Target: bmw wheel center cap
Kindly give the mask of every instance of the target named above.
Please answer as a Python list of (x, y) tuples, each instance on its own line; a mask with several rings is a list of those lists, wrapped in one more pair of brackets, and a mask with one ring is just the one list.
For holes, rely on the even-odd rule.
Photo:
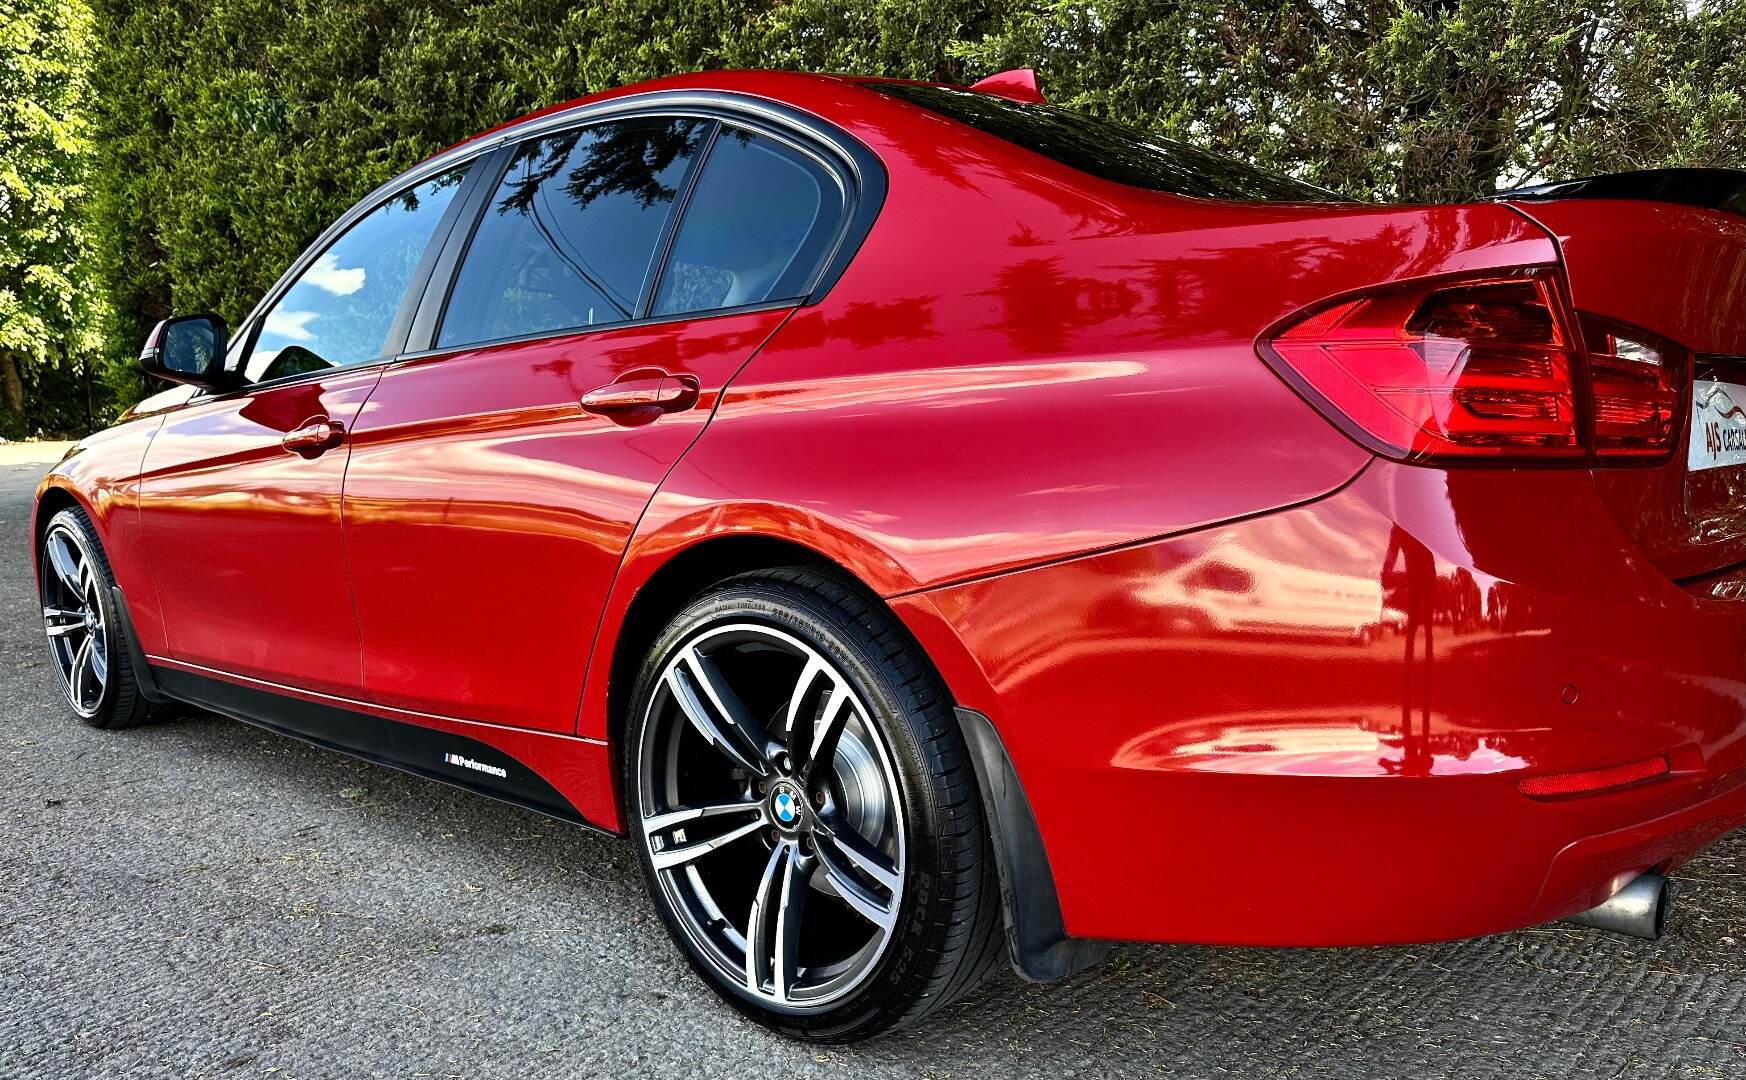
[(797, 792), (789, 785), (784, 783), (776, 786), (771, 802), (771, 812), (777, 823), (784, 827), (790, 827), (798, 823), (801, 815), (801, 805)]

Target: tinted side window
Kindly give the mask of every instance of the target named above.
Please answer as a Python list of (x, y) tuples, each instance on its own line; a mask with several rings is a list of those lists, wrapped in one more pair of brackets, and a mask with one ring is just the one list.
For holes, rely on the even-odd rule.
[(655, 315), (675, 314), (803, 296), (835, 236), (844, 208), (844, 193), (834, 174), (812, 159), (774, 139), (738, 129), (724, 128), (708, 157), (677, 234), (654, 307)]
[(381, 358), (389, 348), (387, 340), (411, 278), (464, 177), (463, 167), (392, 198), (354, 224), (316, 259), (266, 313), (244, 371), (252, 382), (330, 368), (353, 366)]
[(690, 119), (640, 119), (591, 126), (532, 141), (518, 148), (476, 231), (456, 279), (436, 342), (442, 347), (632, 320), (669, 213), (710, 122)]

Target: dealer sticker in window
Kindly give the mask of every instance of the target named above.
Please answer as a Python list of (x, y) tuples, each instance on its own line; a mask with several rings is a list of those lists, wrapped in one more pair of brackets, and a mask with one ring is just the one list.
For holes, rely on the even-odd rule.
[(1746, 465), (1746, 385), (1708, 380), (1695, 382), (1687, 469), (1692, 472), (1722, 467)]

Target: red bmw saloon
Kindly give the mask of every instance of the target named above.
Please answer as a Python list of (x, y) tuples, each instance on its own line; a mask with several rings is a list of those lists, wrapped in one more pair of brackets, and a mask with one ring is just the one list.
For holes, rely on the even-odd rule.
[(523, 118), (439, 154), (372, 193), (323, 233), (233, 333), (212, 316), (170, 318), (148, 340), (141, 364), (177, 384), (78, 446), (42, 482), (33, 533), (48, 647), (72, 711), (98, 728), (130, 727), (183, 702), (630, 839), (671, 936), (697, 973), (743, 1012), (798, 1038), (854, 1040), (938, 1010), (1002, 961), (1041, 981), (1094, 964), (1110, 940), (1317, 946), (1450, 940), (1568, 918), (1655, 937), (1666, 909), (1665, 876), (1746, 816), (1746, 172), (1676, 169), (1549, 184), (1466, 205), (1373, 205), (1046, 104), (1022, 71), (964, 87), (743, 71), (687, 76), (611, 91)]

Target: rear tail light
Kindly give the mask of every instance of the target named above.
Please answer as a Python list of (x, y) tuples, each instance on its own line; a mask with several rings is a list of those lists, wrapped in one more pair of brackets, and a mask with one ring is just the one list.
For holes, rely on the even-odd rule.
[(1272, 335), (1262, 350), (1282, 373), (1355, 437), (1384, 456), (1407, 461), (1506, 461), (1585, 462), (1593, 448), (1603, 457), (1642, 457), (1667, 453), (1674, 443), (1686, 360), (1670, 345), (1630, 328), (1584, 318), (1584, 334), (1595, 334), (1585, 355), (1551, 269), (1539, 267), (1469, 279), (1384, 287), (1313, 310)]
[(1671, 450), (1677, 441), (1677, 422), (1688, 361), (1683, 351), (1644, 332), (1584, 314), (1580, 321), (1588, 358), (1593, 404), (1595, 447), (1602, 459), (1659, 456)]

